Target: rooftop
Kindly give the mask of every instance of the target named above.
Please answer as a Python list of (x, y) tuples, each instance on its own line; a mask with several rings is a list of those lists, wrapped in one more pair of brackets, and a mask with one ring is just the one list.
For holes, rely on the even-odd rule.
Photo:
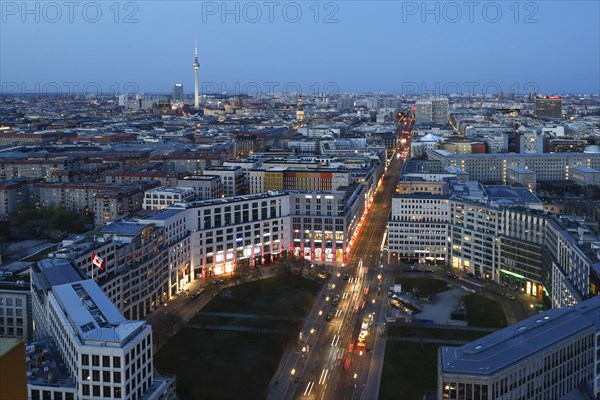
[(600, 296), (596, 296), (573, 307), (549, 310), (482, 338), (461, 347), (448, 347), (444, 346), (440, 348), (441, 362), (441, 369), (443, 373), (452, 374), (478, 375), (491, 375), (512, 366), (516, 363), (541, 351), (569, 337), (585, 330), (596, 331), (600, 330)]
[(60, 305), (67, 319), (83, 344), (91, 344), (85, 342), (117, 342), (119, 346), (124, 344), (142, 328), (146, 325), (144, 321), (138, 321), (126, 320), (114, 305), (95, 282), (91, 280), (87, 280), (53, 287), (52, 291), (57, 301)]
[(45, 259), (31, 265), (33, 271), (32, 280), (37, 288), (43, 290), (48, 290), (54, 286), (61, 285), (67, 283), (80, 281), (86, 279), (86, 278), (80, 270), (76, 268), (67, 260), (59, 258), (51, 258)]
[(128, 236), (135, 236), (144, 229), (148, 225), (130, 222), (118, 221), (111, 222), (102, 229), (102, 233), (111, 234), (123, 235)]

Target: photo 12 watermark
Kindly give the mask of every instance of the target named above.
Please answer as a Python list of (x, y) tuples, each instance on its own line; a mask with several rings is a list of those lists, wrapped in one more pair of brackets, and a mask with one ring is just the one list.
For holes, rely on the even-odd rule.
[(538, 2), (527, 1), (523, 2), (517, 1), (486, 2), (474, 1), (402, 1), (401, 6), (401, 23), (415, 22), (426, 23), (447, 23), (451, 24), (462, 23), (498, 23), (502, 21), (506, 21), (518, 24), (532, 24), (539, 23), (539, 16), (540, 6)]
[(245, 23), (249, 24), (264, 23), (292, 23), (307, 22), (329, 24), (339, 23), (339, 16), (340, 6), (338, 2), (326, 1), (328, 2), (292, 1), (288, 2), (270, 1), (257, 2), (253, 1), (203, 1), (201, 7), (201, 23)]
[(517, 96), (530, 94), (532, 92), (539, 93), (539, 85), (535, 82), (513, 82), (508, 84), (489, 81), (485, 82), (471, 81), (424, 82), (410, 81), (401, 82), (401, 94), (408, 96), (425, 96), (430, 95), (447, 96), (454, 95), (463, 96), (484, 95), (511, 94)]
[(271, 81), (259, 82), (255, 81), (243, 82), (222, 82), (208, 81), (201, 84), (201, 93), (205, 94), (209, 93), (213, 93), (235, 95), (242, 95), (256, 97), (272, 96), (280, 94), (283, 95), (304, 94), (315, 95), (319, 94), (326, 95), (332, 95), (339, 94), (339, 85), (335, 82), (315, 82), (302, 84), (298, 82), (285, 82)]
[(135, 24), (139, 22), (140, 3), (129, 1), (125, 2), (105, 1), (51, 1), (47, 2), (41, 1), (0, 1), (0, 20), (3, 24), (20, 23), (44, 23), (49, 24), (68, 23), (72, 24), (81, 22), (94, 24), (102, 22), (108, 22), (118, 24)]
[(140, 93), (140, 86), (135, 82), (122, 82), (102, 83), (90, 81), (86, 82), (68, 81), (62, 82), (52, 81), (46, 82), (2, 81), (0, 84), (0, 96), (7, 97), (25, 97), (29, 96), (48, 97), (71, 97), (75, 96), (92, 97), (102, 95), (132, 95)]

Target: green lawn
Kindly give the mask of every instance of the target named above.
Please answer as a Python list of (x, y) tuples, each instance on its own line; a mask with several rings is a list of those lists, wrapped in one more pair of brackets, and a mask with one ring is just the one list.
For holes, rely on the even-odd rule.
[(154, 364), (161, 373), (176, 374), (177, 393), (180, 399), (255, 399), (264, 398), (268, 383), (276, 370), (286, 345), (292, 338), (284, 336), (242, 332), (222, 332), (187, 328), (183, 328), (155, 355)]
[[(219, 326), (260, 327), (268, 333), (218, 331), (194, 328), (187, 326), (182, 329), (155, 354), (155, 366), (161, 373), (177, 375), (177, 393), (180, 399), (256, 399), (265, 398), (268, 384), (276, 370), (285, 349), (297, 339), (302, 320), (273, 319), (262, 317), (266, 315), (293, 318), (305, 318), (323, 284), (291, 273), (284, 273), (273, 277), (224, 289), (191, 320), (190, 324), (205, 326)], [(205, 312), (257, 314), (257, 318), (227, 317), (201, 314)]]
[(290, 317), (304, 317), (311, 309), (315, 296), (322, 287), (322, 283), (300, 277), (291, 273), (282, 273), (273, 277), (239, 285), (222, 290), (219, 295), (203, 308), (202, 312), (214, 312), (247, 313), (267, 315), (276, 315)]
[(472, 327), (497, 328), (502, 328), (508, 326), (501, 304), (478, 294), (471, 294), (463, 298), (467, 311), (468, 324)]
[(444, 344), (401, 342), (391, 340), (387, 342), (380, 386), (379, 399), (386, 400), (421, 400), (426, 390), (435, 391), (437, 386), (437, 349)]
[(414, 288), (418, 288), (420, 292), (421, 296), (430, 296), (443, 291), (448, 290), (447, 282), (433, 278), (410, 278), (398, 277), (395, 282), (402, 285), (402, 291), (404, 292), (412, 290)]

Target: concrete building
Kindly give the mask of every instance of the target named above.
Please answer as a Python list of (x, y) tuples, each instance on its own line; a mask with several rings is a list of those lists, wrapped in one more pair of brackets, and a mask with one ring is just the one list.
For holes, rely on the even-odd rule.
[(401, 195), (406, 194), (424, 193), (428, 193), (436, 195), (443, 195), (448, 193), (448, 184), (445, 182), (438, 182), (420, 181), (416, 180), (414, 181), (399, 181), (397, 187), (396, 192)]
[(186, 284), (191, 281), (191, 247), (190, 236), (185, 226), (185, 216), (176, 210), (165, 209), (157, 212), (145, 219), (135, 219), (114, 221), (102, 229), (103, 240), (115, 242), (114, 256), (117, 270), (114, 274), (99, 280), (99, 284), (115, 305), (127, 318), (140, 319), (159, 307), (173, 295), (184, 289)]
[(276, 167), (272, 168), (262, 168), (251, 170), (249, 175), (250, 179), (250, 193), (260, 193), (272, 190), (287, 190), (312, 191), (335, 190), (350, 185), (351, 174), (349, 169), (344, 167), (336, 168), (297, 168)]
[(193, 188), (185, 187), (162, 187), (145, 191), (144, 198), (143, 209), (148, 210), (158, 210), (163, 209), (174, 203), (177, 203), (194, 200), (196, 196)]
[(562, 118), (562, 100), (560, 96), (537, 96), (534, 101), (534, 116), (539, 117)]
[(26, 205), (35, 204), (38, 198), (35, 186), (36, 179), (27, 179), (23, 178), (19, 179), (6, 181), (0, 181), (0, 221), (7, 219), (10, 213), (16, 211), (17, 207), (21, 205)]
[(431, 100), (418, 100), (415, 104), (416, 109), (415, 114), (415, 122), (418, 123), (431, 124), (433, 121), (433, 105)]
[(222, 182), (220, 176), (212, 175), (196, 175), (192, 176), (188, 176), (178, 181), (178, 187), (187, 188), (193, 188), (195, 196), (197, 200), (206, 200), (220, 198), (224, 195)]
[(283, 193), (272, 192), (266, 193), (192, 202), (179, 205), (173, 205), (171, 209), (184, 210), (186, 229), (191, 232), (191, 262), (195, 279), (234, 271), (238, 267), (256, 266), (267, 264), (281, 256), (285, 256), (290, 249), (290, 242), (289, 195)]
[(152, 334), (151, 327), (143, 321), (127, 320), (114, 306), (93, 280), (85, 280), (51, 287), (47, 295), (46, 315), (51, 341), (34, 342), (27, 354), (30, 360), (28, 368), (28, 395), (30, 399), (123, 399), (175, 399), (174, 378), (155, 377), (153, 373)]
[(0, 280), (0, 338), (15, 338), (29, 341), (33, 339), (32, 318), (32, 312), (31, 295), (29, 282), (19, 281), (21, 282), (9, 282), (5, 280)]
[(204, 170), (203, 175), (212, 176), (220, 176), (223, 187), (223, 193), (225, 197), (231, 197), (245, 194), (247, 191), (244, 185), (244, 174), (241, 167), (234, 166), (230, 167), (224, 166), (218, 167), (208, 167)]
[(507, 168), (507, 184), (517, 184), (521, 186), (525, 187), (532, 191), (535, 191), (537, 186), (536, 173), (533, 171), (517, 166), (514, 166)]
[(54, 285), (55, 286), (71, 282), (78, 282), (86, 279), (85, 275), (78, 269), (73, 266), (68, 260), (60, 259), (44, 259), (31, 265), (31, 285), (33, 332), (33, 336), (34, 340), (44, 338), (50, 335), (49, 323), (47, 313), (49, 293)]
[(148, 188), (147, 186), (128, 186), (117, 190), (106, 190), (97, 192), (93, 195), (94, 203), (94, 219), (96, 226), (102, 226), (109, 222), (139, 210), (143, 207), (145, 192)]
[(583, 166), (577, 166), (571, 168), (571, 180), (579, 185), (583, 186), (587, 186), (591, 185), (596, 186), (600, 185), (600, 170)]
[(183, 84), (179, 83), (175, 83), (173, 87), (172, 96), (172, 101), (175, 103), (183, 103), (184, 101), (184, 91)]
[(387, 245), (388, 249), (388, 263), (400, 260), (423, 263), (441, 263), (446, 264), (447, 260), (448, 232), (448, 224), (450, 220), (450, 210), (449, 195), (423, 193), (394, 195), (388, 225)]
[(448, 124), (448, 99), (443, 97), (434, 97), (432, 100), (432, 123), (440, 125), (444, 125)]
[(469, 174), (470, 179), (480, 182), (490, 182), (506, 184), (508, 182), (507, 171), (508, 167), (521, 167), (535, 172), (537, 182), (571, 180), (571, 168), (581, 166), (600, 170), (600, 154), (574, 153), (530, 154), (453, 154), (443, 150), (432, 150), (428, 154), (430, 160), (440, 161), (444, 167), (452, 167), (459, 168)]
[(535, 400), (552, 399), (597, 398), (600, 394), (600, 359), (597, 355), (600, 350), (600, 297), (596, 296), (572, 307), (549, 310), (475, 341), (460, 347), (440, 347), (438, 351), (438, 399), (471, 399), (475, 400), (492, 399), (502, 400), (517, 399), (528, 399)]
[(358, 227), (365, 208), (365, 186), (361, 184), (356, 184), (348, 187), (341, 187), (337, 190), (325, 191), (288, 191), (290, 204), (292, 248), (295, 256), (318, 263), (323, 262), (343, 264), (348, 261), (348, 255), (351, 247), (352, 239)]

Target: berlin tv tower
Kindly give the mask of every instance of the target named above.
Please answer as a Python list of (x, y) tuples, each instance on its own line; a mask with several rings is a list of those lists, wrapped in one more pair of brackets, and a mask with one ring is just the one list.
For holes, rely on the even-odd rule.
[(198, 109), (200, 104), (199, 97), (199, 80), (198, 76), (199, 68), (198, 56), (197, 45), (197, 36), (195, 39), (195, 51), (193, 69), (194, 67), (195, 81), (195, 92), (194, 105), (196, 109)]

